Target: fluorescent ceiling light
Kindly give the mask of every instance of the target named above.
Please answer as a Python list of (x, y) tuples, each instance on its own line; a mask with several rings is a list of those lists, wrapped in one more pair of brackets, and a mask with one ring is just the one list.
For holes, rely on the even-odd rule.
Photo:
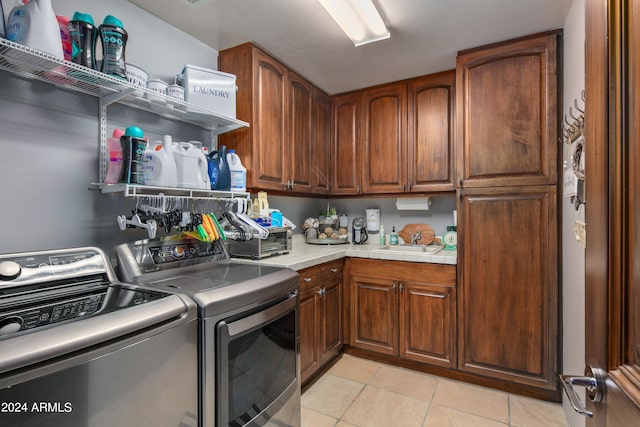
[(372, 0), (318, 0), (346, 34), (353, 42), (355, 46), (359, 46), (373, 42), (386, 39), (390, 37), (390, 33), (372, 2)]

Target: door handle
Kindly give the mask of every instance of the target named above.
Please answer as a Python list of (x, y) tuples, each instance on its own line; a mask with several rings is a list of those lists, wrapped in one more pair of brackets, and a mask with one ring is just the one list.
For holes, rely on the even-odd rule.
[(574, 410), (579, 413), (588, 417), (592, 417), (594, 412), (588, 411), (576, 392), (574, 386), (579, 386), (587, 388), (587, 396), (590, 401), (597, 403), (602, 401), (604, 395), (605, 387), (606, 372), (601, 369), (587, 366), (585, 370), (585, 376), (560, 375), (561, 384)]

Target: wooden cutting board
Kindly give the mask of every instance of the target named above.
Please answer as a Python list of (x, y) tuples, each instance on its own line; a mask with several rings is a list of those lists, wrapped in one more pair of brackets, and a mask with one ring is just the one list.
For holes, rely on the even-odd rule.
[(427, 224), (407, 224), (398, 234), (404, 241), (406, 243), (411, 243), (411, 236), (416, 234), (420, 230), (422, 237), (415, 243), (427, 245), (433, 242), (435, 237), (435, 234), (432, 228)]

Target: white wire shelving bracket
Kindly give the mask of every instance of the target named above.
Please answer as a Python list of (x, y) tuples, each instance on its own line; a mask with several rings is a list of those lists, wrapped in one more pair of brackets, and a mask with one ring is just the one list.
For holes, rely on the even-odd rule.
[[(149, 90), (145, 88), (135, 86), (126, 81), (53, 56), (49, 54), (0, 38), (0, 69), (24, 78), (43, 81), (67, 90), (88, 94), (99, 98), (99, 138), (100, 142), (99, 153), (99, 179), (101, 183), (106, 175), (107, 153), (106, 145), (107, 135), (107, 106), (116, 103), (151, 112), (162, 117), (195, 125), (211, 132), (211, 141), (215, 143), (217, 135), (237, 129), (250, 126), (246, 122), (217, 114), (207, 110)], [(155, 187), (100, 184), (101, 192), (106, 193), (122, 192), (126, 196), (134, 197), (140, 191), (159, 191)], [(165, 194), (171, 191), (193, 192), (191, 197), (198, 198), (216, 197), (227, 198), (232, 197), (248, 197), (248, 193), (236, 193), (199, 190), (167, 189), (162, 189)]]

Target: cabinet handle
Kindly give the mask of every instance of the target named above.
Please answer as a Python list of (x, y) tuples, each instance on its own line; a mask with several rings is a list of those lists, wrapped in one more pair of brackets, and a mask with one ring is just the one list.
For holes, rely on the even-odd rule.
[(462, 202), (462, 196), (461, 189), (458, 189), (457, 192), (457, 197), (458, 201)]
[(329, 270), (333, 273), (339, 272), (338, 271), (338, 269), (336, 268), (332, 268)]
[(294, 190), (294, 182), (292, 179), (290, 182), (290, 186), (289, 188), (290, 190)]
[(359, 195), (360, 191), (360, 185), (358, 185), (357, 188), (357, 190), (356, 190)]
[(402, 283), (400, 283), (399, 288), (399, 292), (403, 292), (404, 286)]
[(408, 190), (406, 191), (411, 191), (412, 185), (410, 182), (408, 185)]
[(402, 186), (402, 190), (404, 193), (406, 185), (404, 183)]
[(395, 293), (397, 289), (397, 285), (396, 282), (394, 282), (392, 288), (393, 292)]
[(286, 190), (287, 189), (289, 188), (290, 181), (286, 181), (288, 182), (285, 184), (283, 184)]
[(317, 292), (317, 293), (321, 298), (324, 294), (324, 288), (320, 288)]
[(458, 185), (459, 188), (463, 188), (463, 182), (462, 178), (459, 178)]
[(311, 282), (312, 279), (308, 277), (307, 277), (303, 279), (305, 280), (304, 281), (307, 283)]

